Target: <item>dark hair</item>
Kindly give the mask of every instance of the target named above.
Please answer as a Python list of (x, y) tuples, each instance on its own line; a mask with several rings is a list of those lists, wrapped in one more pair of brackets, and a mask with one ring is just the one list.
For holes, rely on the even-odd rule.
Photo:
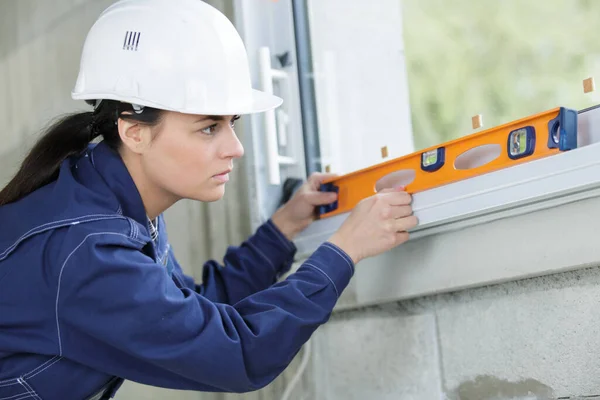
[[(13, 178), (0, 192), (0, 206), (17, 201), (38, 189), (57, 179), (60, 166), (66, 158), (83, 153), (91, 141), (100, 136), (106, 144), (117, 152), (122, 144), (118, 131), (117, 122), (119, 118), (154, 126), (161, 122), (162, 110), (146, 107), (141, 110), (131, 104), (110, 100), (102, 100), (97, 106), (93, 112), (76, 113), (67, 115), (56, 121), (44, 132), (42, 137), (36, 142)], [(95, 101), (88, 101), (89, 104), (95, 104)]]

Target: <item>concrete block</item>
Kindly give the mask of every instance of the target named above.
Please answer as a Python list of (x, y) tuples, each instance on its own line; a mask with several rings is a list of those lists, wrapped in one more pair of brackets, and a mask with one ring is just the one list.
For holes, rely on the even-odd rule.
[(450, 400), (486, 400), (506, 398), (525, 399), (569, 398), (577, 396), (591, 396), (600, 394), (600, 364), (597, 359), (600, 349), (600, 314), (597, 309), (600, 302), (600, 269), (586, 269), (563, 274), (511, 283), (491, 288), (465, 292), (445, 297), (447, 304), (438, 304), (438, 325), (445, 387)]
[(379, 311), (370, 310), (366, 311), (338, 314), (318, 330), (313, 340), (314, 345), (312, 363), (316, 387), (314, 398), (331, 400), (340, 399), (349, 400), (356, 399), (433, 400), (441, 398), (441, 387), (434, 315), (407, 316), (397, 311)]

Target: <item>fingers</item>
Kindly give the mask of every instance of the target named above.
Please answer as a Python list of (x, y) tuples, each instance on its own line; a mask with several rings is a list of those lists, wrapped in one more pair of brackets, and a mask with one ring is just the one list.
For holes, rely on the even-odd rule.
[(396, 219), (411, 216), (413, 213), (412, 207), (404, 205), (405, 206), (396, 206), (390, 207), (390, 218)]
[(398, 206), (393, 206), (385, 205), (381, 210), (379, 215), (388, 232), (395, 233), (407, 231), (417, 226), (418, 220), (413, 214), (412, 207), (408, 205)]
[(390, 205), (395, 206), (411, 205), (412, 201), (412, 196), (404, 191), (392, 190), (394, 191), (386, 192), (381, 192), (377, 195), (383, 200)]
[(418, 222), (417, 218), (416, 217), (411, 215), (406, 217), (395, 219), (392, 223), (392, 224), (394, 231), (398, 233), (405, 232), (417, 226)]

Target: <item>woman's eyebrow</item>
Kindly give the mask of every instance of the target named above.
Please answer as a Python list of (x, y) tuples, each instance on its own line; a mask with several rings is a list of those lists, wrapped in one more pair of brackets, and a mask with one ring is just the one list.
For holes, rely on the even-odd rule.
[(209, 120), (217, 121), (221, 121), (225, 119), (224, 116), (208, 115), (207, 116), (203, 116), (199, 119), (194, 122), (195, 123), (197, 123)]

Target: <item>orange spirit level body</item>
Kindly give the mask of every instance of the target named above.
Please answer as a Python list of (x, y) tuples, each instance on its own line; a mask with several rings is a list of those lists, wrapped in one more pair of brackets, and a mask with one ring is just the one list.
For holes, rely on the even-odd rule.
[(324, 218), (350, 211), (357, 203), (384, 188), (402, 185), (408, 193), (415, 193), (447, 184), (573, 149), (577, 147), (577, 111), (559, 107), (454, 140), (376, 165), (325, 181), (321, 186), (321, 191), (333, 191), (339, 193), (336, 203), (319, 207), (319, 218)]

